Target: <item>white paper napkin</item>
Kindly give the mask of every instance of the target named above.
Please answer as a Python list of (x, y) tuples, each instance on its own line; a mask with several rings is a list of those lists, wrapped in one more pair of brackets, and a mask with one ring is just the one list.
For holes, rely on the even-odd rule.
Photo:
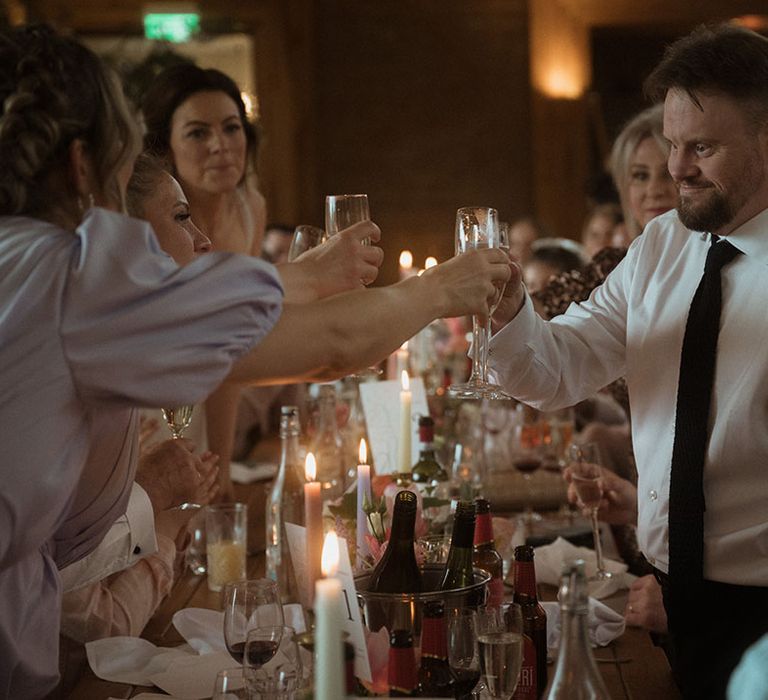
[[(224, 612), (200, 608), (186, 608), (176, 612), (172, 618), (173, 624), (177, 630), (189, 645), (201, 655), (226, 651), (226, 644), (224, 639), (223, 630)], [(304, 613), (300, 604), (295, 603), (283, 605), (285, 625), (291, 627), (298, 633), (304, 632), (306, 628)]]
[[(589, 597), (589, 609), (587, 618), (589, 639), (592, 647), (605, 646), (618, 637), (622, 635), (625, 629), (625, 622), (624, 617), (596, 599)], [(547, 615), (547, 647), (554, 650), (559, 647), (561, 631), (560, 609), (558, 603), (554, 602), (542, 602)]]
[(246, 484), (261, 480), (265, 480), (273, 478), (277, 472), (278, 465), (274, 463), (262, 462), (257, 463), (251, 466), (238, 462), (230, 462), (230, 473), (232, 481), (236, 483)]
[(151, 685), (150, 676), (165, 670), (174, 659), (191, 655), (188, 648), (160, 648), (141, 638), (124, 636), (101, 639), (86, 644), (86, 653), (91, 668), (96, 675), (104, 680), (139, 685)]
[[(588, 548), (575, 546), (559, 536), (553, 543), (535, 548), (535, 558), (536, 582), (560, 586), (563, 566), (577, 559), (583, 559), (586, 564), (586, 574), (588, 578), (593, 576), (596, 571), (596, 556), (594, 551)], [(603, 599), (624, 588), (628, 588), (636, 577), (628, 573), (626, 564), (610, 559), (604, 558), (604, 565), (607, 571), (613, 574), (612, 578), (602, 581), (589, 581), (589, 595), (594, 598)]]
[(188, 655), (174, 659), (164, 671), (152, 675), (150, 681), (155, 685), (173, 696), (187, 700), (200, 700), (211, 697), (215, 682), (217, 673), (224, 669), (238, 666), (227, 652), (217, 652), (202, 656), (196, 655)]

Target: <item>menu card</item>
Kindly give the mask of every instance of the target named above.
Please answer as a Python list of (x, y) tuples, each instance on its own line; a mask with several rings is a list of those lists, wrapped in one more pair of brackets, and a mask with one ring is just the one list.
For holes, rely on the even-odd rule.
[[(376, 474), (398, 473), (400, 469), (398, 448), (400, 439), (400, 400), (401, 384), (399, 379), (375, 382), (364, 382), (360, 384), (360, 392)], [(410, 382), (410, 390), (412, 397), (411, 418), (411, 456), (409, 469), (418, 459), (420, 448), (418, 432), (418, 418), (429, 414), (423, 379), (411, 377)]]
[[(355, 652), (355, 675), (363, 681), (372, 682), (372, 677), (361, 616), (347, 544), (345, 538), (339, 538), (339, 564), (336, 576), (341, 582), (343, 596), (341, 629), (349, 634), (348, 641), (353, 645)], [(298, 581), (306, 581), (306, 528), (292, 523), (286, 523), (285, 526), (295, 574)], [(302, 590), (302, 604), (309, 607)]]

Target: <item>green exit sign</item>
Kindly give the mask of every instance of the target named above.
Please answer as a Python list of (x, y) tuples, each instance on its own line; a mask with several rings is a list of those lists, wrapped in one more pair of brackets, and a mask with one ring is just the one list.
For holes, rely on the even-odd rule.
[(177, 43), (188, 41), (192, 35), (198, 32), (200, 27), (200, 17), (198, 13), (191, 12), (159, 13), (155, 12), (144, 14), (144, 32), (146, 38), (162, 40)]

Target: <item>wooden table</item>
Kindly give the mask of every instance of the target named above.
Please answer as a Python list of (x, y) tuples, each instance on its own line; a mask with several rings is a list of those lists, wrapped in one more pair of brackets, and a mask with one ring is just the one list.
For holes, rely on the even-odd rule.
[[(672, 679), (670, 669), (663, 651), (653, 645), (647, 632), (629, 627), (625, 634), (607, 647), (595, 650), (595, 656), (612, 700), (675, 700), (680, 697)], [(187, 571), (175, 585), (170, 595), (162, 604), (144, 631), (143, 637), (159, 646), (175, 646), (183, 641), (172, 624), (172, 617), (177, 610), (188, 607), (220, 608), (219, 595), (208, 590), (205, 576), (195, 576)], [(108, 682), (97, 678), (86, 665), (82, 677), (69, 697), (73, 700), (105, 700), (109, 698), (130, 698), (141, 692), (160, 692), (155, 689)], [(264, 555), (259, 554), (249, 558), (248, 577), (259, 577), (264, 575)], [(621, 595), (605, 601), (619, 610), (623, 607)], [(555, 589), (543, 587), (542, 594), (543, 599), (553, 599)], [(550, 675), (555, 670), (551, 664)]]

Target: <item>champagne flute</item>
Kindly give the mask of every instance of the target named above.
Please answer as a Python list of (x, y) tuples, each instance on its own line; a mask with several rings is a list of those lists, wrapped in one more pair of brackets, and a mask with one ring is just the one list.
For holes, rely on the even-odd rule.
[[(479, 316), (473, 316), (473, 356), (471, 376), (466, 383), (453, 385), (447, 389), (452, 397), (464, 399), (486, 399), (507, 400), (512, 398), (499, 387), (487, 380), (487, 365), (489, 330), (488, 323), (481, 323)], [(499, 248), (500, 242), (498, 216), (497, 210), (487, 207), (465, 207), (457, 210), (455, 235), (456, 255), (473, 249), (492, 248)]]
[[(327, 195), (325, 203), (325, 225), (328, 238), (335, 235), (341, 231), (357, 223), (370, 220), (370, 208), (367, 194), (343, 194), (341, 195)], [(366, 378), (381, 375), (383, 371), (379, 366), (372, 366), (352, 375), (359, 378)], [(362, 240), (362, 245), (370, 245), (370, 239), (366, 238)], [(363, 280), (363, 284), (367, 285), (369, 282)]]
[(590, 580), (602, 581), (612, 578), (612, 574), (605, 569), (597, 514), (603, 495), (602, 471), (599, 465), (599, 452), (598, 447), (594, 442), (581, 445), (572, 445), (570, 449), (571, 460), (570, 464), (571, 478), (581, 505), (589, 510), (592, 527), (593, 537), (597, 563), (597, 570), (595, 574)]
[(487, 608), (475, 613), (477, 636), (482, 676), (489, 696), (495, 700), (510, 700), (518, 685), (522, 663), (523, 633), (522, 611), (520, 605), (512, 603), (498, 608)]
[(224, 638), (227, 649), (232, 657), (239, 663), (243, 663), (248, 632), (259, 627), (284, 627), (284, 618), (277, 583), (269, 579), (257, 579), (230, 583), (225, 585), (223, 589), (224, 613)]
[(480, 661), (477, 637), (476, 622), (474, 611), (469, 608), (458, 608), (447, 616), (447, 637), (448, 661), (453, 682), (454, 697), (458, 700), (471, 700), (473, 690), (480, 680)]
[(169, 407), (161, 409), (164, 418), (172, 435), (172, 439), (178, 439), (182, 437), (185, 430), (189, 427), (192, 417), (194, 409), (194, 405), (183, 405), (181, 406)]
[(322, 244), (327, 238), (325, 231), (317, 227), (309, 225), (299, 225), (295, 229), (288, 255), (288, 261), (293, 262), (303, 253)]

